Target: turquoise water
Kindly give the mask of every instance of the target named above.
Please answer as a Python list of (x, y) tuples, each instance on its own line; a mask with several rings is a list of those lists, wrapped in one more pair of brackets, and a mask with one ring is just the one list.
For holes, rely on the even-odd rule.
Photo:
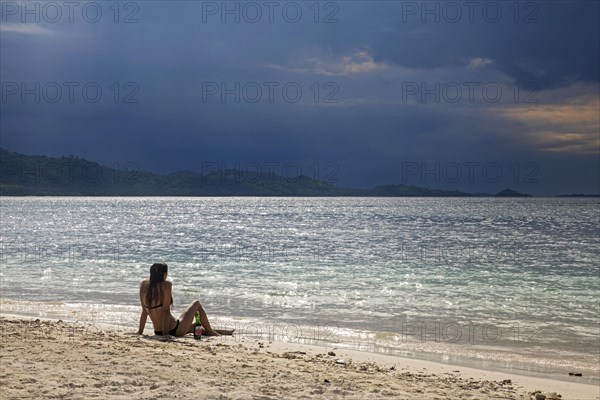
[(594, 199), (396, 198), (5, 198), (1, 198), (1, 312), (123, 324), (135, 328), (139, 311), (137, 289), (153, 261), (165, 261), (169, 266), (169, 278), (174, 284), (174, 314), (180, 313), (189, 302), (198, 298), (218, 324), (237, 327), (238, 333), (336, 345), (483, 366), (550, 372), (583, 371), (596, 379), (599, 371), (600, 325), (600, 200)]

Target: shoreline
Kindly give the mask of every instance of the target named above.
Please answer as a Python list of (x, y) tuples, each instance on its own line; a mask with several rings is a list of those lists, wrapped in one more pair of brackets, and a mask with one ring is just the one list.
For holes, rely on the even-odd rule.
[[(107, 382), (115, 382), (118, 376), (110, 372), (114, 368), (141, 368), (135, 375), (143, 374), (146, 367), (155, 370), (156, 354), (164, 354), (173, 368), (194, 371), (188, 357), (178, 361), (177, 357), (183, 354), (204, 359), (200, 366), (207, 361), (222, 364), (225, 373), (207, 377), (199, 373), (202, 391), (219, 386), (222, 390), (232, 378), (226, 371), (232, 371), (248, 379), (234, 379), (230, 390), (215, 392), (205, 398), (354, 398), (387, 398), (397, 396), (412, 398), (432, 398), (434, 393), (443, 398), (456, 398), (468, 393), (490, 398), (530, 399), (535, 391), (560, 393), (563, 399), (600, 399), (599, 387), (595, 385), (534, 377), (362, 351), (336, 347), (261, 340), (244, 337), (240, 339), (228, 337), (204, 339), (200, 342), (188, 337), (169, 342), (161, 342), (153, 336), (141, 336), (126, 334), (106, 324), (99, 329), (91, 329), (82, 324), (52, 320), (44, 320), (1, 314), (0, 321), (2, 328), (2, 360), (13, 367), (2, 375), (2, 386), (11, 397), (32, 389), (39, 380), (34, 376), (41, 372), (44, 381), (49, 378), (57, 392), (67, 391), (70, 396), (92, 397), (94, 390), (105, 386), (88, 385), (81, 380), (79, 370), (85, 375), (86, 365), (91, 358), (86, 355), (91, 351), (106, 362), (100, 372)], [(76, 371), (73, 378), (58, 374), (51, 368), (31, 368), (53, 360), (65, 366), (55, 366), (61, 370), (69, 365)], [(114, 396), (108, 391), (108, 398), (121, 398), (138, 386), (131, 384), (113, 385)], [(264, 397), (245, 397), (244, 393), (252, 393), (265, 387), (266, 382), (277, 379), (285, 381), (268, 389), (271, 393), (264, 393)], [(133, 366), (127, 357), (119, 357), (115, 347), (138, 363)], [(265, 382), (257, 383), (262, 375), (253, 373), (257, 368), (263, 370)], [(389, 388), (385, 388), (380, 382), (388, 382)], [(278, 391), (278, 387), (296, 389)], [(31, 332), (39, 332), (38, 336), (31, 336)], [(66, 387), (61, 381), (71, 381)], [(178, 385), (167, 384), (172, 389)], [(219, 397), (225, 392), (229, 397)], [(173, 397), (165, 392), (162, 396)], [(302, 390), (302, 396), (295, 394)]]

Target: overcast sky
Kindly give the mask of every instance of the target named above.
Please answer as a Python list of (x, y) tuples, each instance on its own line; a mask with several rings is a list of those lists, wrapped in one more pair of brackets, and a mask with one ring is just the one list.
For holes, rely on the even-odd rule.
[(134, 163), (138, 168), (164, 173), (182, 170), (207, 171), (217, 165), (254, 171), (257, 167), (289, 175), (298, 172), (343, 186), (366, 187), (390, 182), (480, 192), (496, 192), (507, 187), (538, 195), (600, 192), (599, 7), (598, 1), (474, 2), (341, 1), (337, 2), (204, 2), (200, 1), (78, 2), (2, 2), (0, 29), (1, 107), (1, 147), (27, 154), (76, 155), (107, 165)]

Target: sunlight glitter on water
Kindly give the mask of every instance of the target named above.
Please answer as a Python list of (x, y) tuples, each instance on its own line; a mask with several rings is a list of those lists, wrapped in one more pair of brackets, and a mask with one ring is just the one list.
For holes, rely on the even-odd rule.
[[(424, 351), (453, 358), (461, 351), (478, 360), (524, 357), (541, 365), (575, 365), (579, 362), (598, 362), (599, 312), (597, 300), (600, 287), (598, 263), (600, 243), (597, 221), (590, 217), (599, 206), (598, 199), (452, 199), (184, 198), (2, 198), (1, 261), (2, 305), (5, 310), (11, 301), (62, 302), (31, 311), (31, 304), (11, 305), (16, 313), (30, 315), (41, 312), (56, 318), (74, 315), (104, 322), (137, 324), (137, 291), (140, 280), (146, 277), (151, 261), (168, 262), (177, 311), (196, 298), (221, 317), (281, 324), (314, 325), (315, 320), (336, 327), (336, 337), (357, 346), (407, 351), (400, 338), (407, 324), (424, 323), (426, 328), (444, 326), (490, 326), (490, 333), (500, 328), (504, 338), (493, 343), (465, 341), (459, 343), (426, 340), (413, 343), (410, 352)], [(536, 332), (528, 343), (510, 341), (516, 325)], [(91, 313), (82, 311), (91, 304)]]

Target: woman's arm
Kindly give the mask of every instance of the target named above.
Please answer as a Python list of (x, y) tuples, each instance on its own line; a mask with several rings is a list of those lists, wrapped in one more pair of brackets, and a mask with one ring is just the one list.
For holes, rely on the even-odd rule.
[(140, 304), (142, 308), (142, 312), (140, 318), (139, 325), (138, 334), (143, 334), (144, 329), (147, 319), (148, 314), (143, 301), (147, 289), (145, 286), (145, 282), (147, 281), (143, 281), (140, 283), (139, 296)]
[(143, 334), (144, 329), (147, 319), (147, 317), (148, 315), (146, 310), (143, 306), (142, 308), (142, 312), (140, 317), (138, 334)]

